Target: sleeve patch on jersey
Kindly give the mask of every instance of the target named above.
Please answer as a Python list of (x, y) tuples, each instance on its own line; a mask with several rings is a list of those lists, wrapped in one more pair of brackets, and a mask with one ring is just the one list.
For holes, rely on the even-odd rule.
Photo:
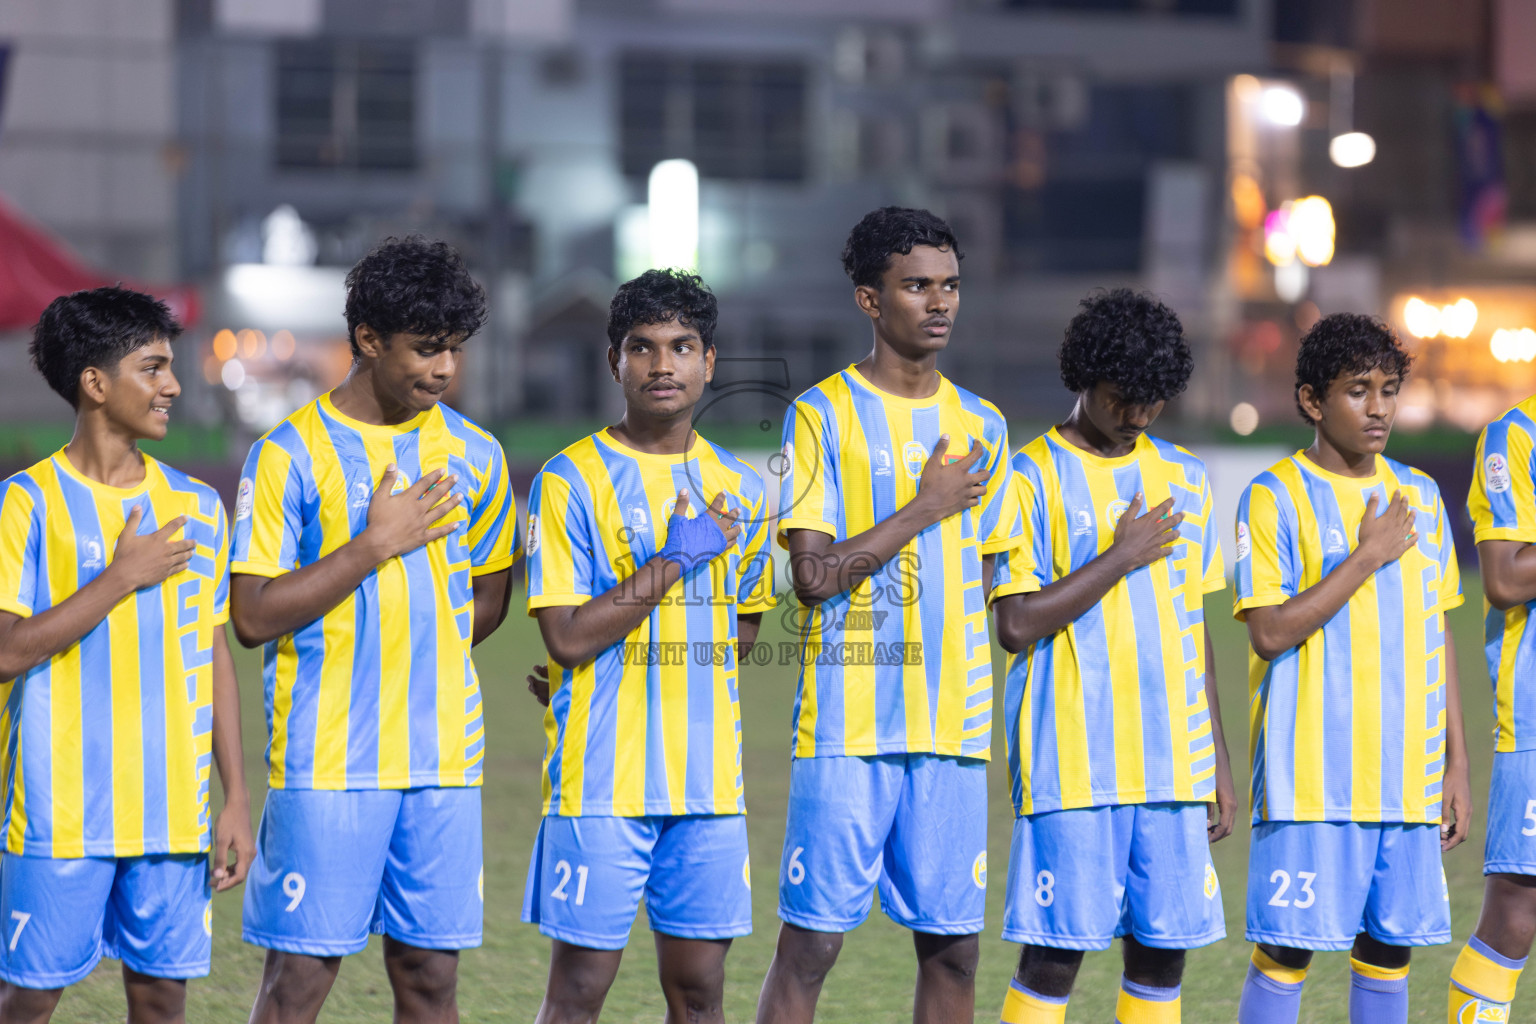
[(1507, 462), (1500, 453), (1490, 453), (1484, 461), (1485, 480), (1488, 491), (1492, 493), (1502, 493), (1510, 490), (1512, 483), (1511, 477)]
[(526, 554), (532, 556), (538, 552), (539, 546), (538, 515), (530, 512), (528, 518), (526, 549)]
[(1236, 528), (1236, 558), (1240, 561), (1248, 556), (1251, 550), (1251, 542), (1247, 524), (1243, 522), (1238, 522)]
[(253, 512), (254, 496), (254, 487), (253, 480), (248, 477), (243, 477), (240, 482), (238, 488), (236, 506), (236, 521), (242, 521), (250, 518)]

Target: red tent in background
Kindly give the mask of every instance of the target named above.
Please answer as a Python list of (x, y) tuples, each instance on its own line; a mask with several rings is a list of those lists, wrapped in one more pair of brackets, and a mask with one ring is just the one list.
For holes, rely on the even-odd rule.
[(153, 294), (165, 302), (184, 326), (193, 326), (201, 315), (197, 290), (190, 286), (161, 287), (114, 279), (85, 266), (58, 240), (40, 228), (24, 220), (10, 205), (0, 199), (0, 332), (31, 328), (47, 304), (62, 294), (118, 283)]

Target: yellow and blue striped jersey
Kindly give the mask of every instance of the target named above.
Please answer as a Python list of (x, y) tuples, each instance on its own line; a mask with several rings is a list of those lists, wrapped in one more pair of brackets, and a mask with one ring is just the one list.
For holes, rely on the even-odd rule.
[(1373, 475), (1359, 479), (1330, 473), (1299, 452), (1254, 479), (1239, 501), (1235, 614), (1241, 620), (1251, 608), (1279, 605), (1317, 584), (1356, 548), (1367, 501), (1374, 494), (1383, 513), (1395, 492), (1401, 492), (1414, 508), (1418, 543), (1399, 559), (1380, 568), (1326, 624), (1300, 644), (1268, 662), (1250, 652), (1250, 728), (1252, 821), (1351, 821), (1404, 823), (1439, 822), (1444, 764), (1446, 691), (1444, 612), (1462, 603), (1459, 570), (1439, 488), (1427, 474), (1378, 455)]
[[(1479, 439), (1474, 477), (1467, 504), (1475, 528), (1475, 541), (1497, 540), (1536, 544), (1536, 464), (1533, 460), (1533, 441), (1536, 437), (1536, 396), (1530, 397), (1488, 425)], [(1484, 600), (1485, 651), (1490, 678), (1494, 681), (1496, 717), (1496, 751), (1506, 752), (1536, 748), (1536, 652), (1531, 648), (1536, 632), (1529, 627), (1536, 600), (1501, 612)]]
[(570, 816), (628, 816), (744, 813), (736, 646), (738, 614), (758, 614), (773, 606), (773, 565), (766, 547), (768, 507), (760, 474), (726, 450), (697, 435), (687, 454), (663, 455), (632, 450), (605, 431), (575, 443), (549, 461), (535, 479), (530, 495), (526, 567), (529, 615), (545, 607), (578, 606), (617, 587), (660, 550), (678, 491), (688, 490), (690, 516), (699, 516), (718, 493), (725, 493), (727, 506), (739, 510), (743, 531), (730, 551), (686, 573), (628, 636), (579, 667), (550, 664), (551, 694), (544, 720), (546, 743), (543, 782), (543, 813)]
[(778, 538), (787, 547), (787, 531), (804, 528), (831, 535), (836, 543), (857, 536), (893, 514), (916, 497), (920, 474), (941, 434), (950, 434), (948, 461), (964, 458), (976, 440), (986, 452), (975, 468), (991, 474), (981, 503), (924, 529), (891, 559), (853, 588), (805, 611), (800, 631), (801, 676), (794, 712), (794, 757), (855, 756), (910, 752), (989, 758), (993, 696), (990, 636), (983, 591), (983, 556), (1013, 547), (1019, 516), (1010, 513), (1007, 424), (995, 406), (941, 377), (935, 396), (914, 400), (880, 391), (851, 366), (801, 395), (790, 408), (784, 426)]
[(151, 533), (179, 515), (187, 518), (179, 537), (197, 543), (187, 569), (123, 600), (81, 640), (0, 687), (6, 809), (5, 848), (15, 854), (76, 858), (200, 852), (209, 848), (213, 634), (227, 621), (228, 534), (224, 508), (213, 488), (145, 455), (145, 480), (131, 489), (107, 486), (79, 474), (63, 451), (0, 483), (0, 610), (26, 618), (55, 607), (99, 575), (111, 561), (130, 511), (143, 509), (139, 533)]
[(1131, 452), (1115, 458), (1100, 457), (1066, 441), (1054, 428), (1021, 449), (1013, 460), (1013, 475), (1024, 522), (1023, 544), (1000, 559), (994, 598), (1040, 589), (1083, 567), (1111, 547), (1117, 522), (1137, 493), (1143, 494), (1143, 510), (1173, 498), (1172, 514), (1184, 513), (1172, 554), (1125, 576), (1093, 607), (1067, 627), (1011, 657), (1005, 688), (1005, 721), (1013, 801), (1019, 815), (1082, 807), (1215, 799), (1215, 748), (1206, 691), (1204, 595), (1224, 588), (1224, 566), (1212, 513), (1212, 494), (1204, 464), (1187, 450), (1161, 439), (1141, 434)]
[(397, 491), (439, 467), (455, 475), (460, 504), (445, 521), (460, 524), (455, 533), (379, 565), (352, 594), (318, 620), (266, 644), (263, 651), (270, 787), (292, 789), (379, 789), (479, 785), (482, 777), (484, 743), (480, 688), (470, 652), (473, 632), (472, 576), (508, 569), (518, 551), (518, 520), (500, 446), (491, 435), (442, 403), (399, 425), (372, 425), (345, 416), (325, 394), (284, 420), (253, 445), (238, 488), (231, 572), (273, 578), (317, 562), (364, 531), (370, 499), (391, 462), (398, 466)]

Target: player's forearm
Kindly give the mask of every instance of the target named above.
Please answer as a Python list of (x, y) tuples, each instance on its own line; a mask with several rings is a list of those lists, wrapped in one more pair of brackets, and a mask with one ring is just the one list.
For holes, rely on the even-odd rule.
[(601, 652), (623, 640), (644, 621), (681, 577), (682, 571), (678, 562), (658, 557), (653, 558), (611, 589), (579, 606), (561, 606), (537, 609), (537, 616), (544, 643), (552, 659), (561, 666), (571, 668), (590, 662)]
[(472, 645), (478, 645), (503, 624), (508, 610), (511, 587), (511, 568), (496, 572), (472, 576), (473, 608)]
[(1008, 653), (1017, 653), (1066, 628), (1102, 600), (1125, 575), (1123, 565), (1110, 549), (1074, 571), (1035, 592), (1008, 596), (994, 602), (999, 642)]
[(279, 576), (270, 578), (236, 573), (231, 577), (231, 618), (237, 638), (244, 646), (254, 647), (291, 633), (321, 618), (346, 600), (383, 560), (365, 539), (366, 532), (315, 562)]
[(746, 664), (759, 633), (762, 619), (762, 612), (737, 616), (737, 659), (738, 673), (741, 666)]
[(10, 625), (0, 633), (0, 680), (9, 681), (42, 664), (79, 641), (104, 620), (115, 606), (134, 592), (110, 567), (59, 604), (30, 617), (4, 615)]
[(1446, 710), (1446, 759), (1448, 768), (1454, 766), (1464, 771), (1469, 763), (1465, 734), (1455, 647), (1451, 633), (1447, 627), (1445, 634)]
[(1262, 660), (1271, 661), (1303, 643), (1336, 615), (1380, 566), (1369, 562), (1358, 549), (1319, 582), (1279, 605), (1248, 609), (1245, 618), (1253, 650)]
[(1478, 544), (1477, 548), (1485, 597), (1494, 608), (1504, 612), (1536, 599), (1536, 545), (1513, 541), (1485, 541)]
[(812, 606), (851, 591), (897, 556), (922, 530), (939, 521), (915, 502), (910, 502), (868, 530), (839, 542), (832, 542), (830, 535), (811, 530), (790, 530), (791, 576), (796, 595), (803, 605)]
[(1205, 632), (1205, 677), (1204, 688), (1209, 710), (1215, 754), (1215, 763), (1218, 780), (1224, 778), (1230, 782), (1231, 772), (1229, 753), (1225, 739), (1215, 667), (1214, 652), (1208, 628)]
[(244, 772), (240, 706), (237, 679), (224, 628), (220, 626), (215, 630), (212, 667), (212, 755), (218, 772), (226, 806), (248, 806), (248, 793)]

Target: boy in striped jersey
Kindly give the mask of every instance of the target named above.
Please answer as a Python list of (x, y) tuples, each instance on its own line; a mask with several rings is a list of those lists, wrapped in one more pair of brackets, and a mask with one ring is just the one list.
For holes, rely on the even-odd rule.
[(1061, 380), (1078, 398), (1069, 418), (1013, 456), (1013, 474), (1024, 524), (1024, 542), (1000, 558), (993, 597), (1001, 645), (1012, 654), (1004, 700), (1015, 819), (1003, 937), (1024, 945), (1002, 1012), (1004, 1024), (1060, 1024), (1085, 950), (1103, 949), (1122, 936), (1124, 972), (1115, 1014), (1118, 1024), (1177, 1022), (1186, 951), (1225, 936), (1220, 890), (1207, 846), (1229, 834), (1236, 809), (1203, 610), (1204, 597), (1226, 585), (1205, 466), (1192, 453), (1146, 432), (1168, 400), (1183, 391), (1194, 365), (1176, 314), (1147, 296), (1122, 289), (1089, 297), (1067, 329), (1060, 351)]
[(790, 552), (795, 589), (804, 607), (787, 827), (779, 878), (780, 939), (756, 1009), (759, 1023), (808, 1024), (845, 933), (867, 918), (877, 886), (886, 915), (912, 932), (919, 970), (912, 1014), (920, 1022), (971, 1019), (986, 883), (986, 761), (989, 757), (992, 699), (990, 640), (985, 604), (994, 554), (1014, 544), (1018, 515), (1009, 513), (1007, 424), (996, 407), (945, 378), (935, 368), (958, 313), (961, 254), (949, 226), (927, 211), (887, 207), (868, 214), (852, 231), (842, 257), (858, 306), (872, 324), (871, 354), (798, 397), (786, 418), (777, 538)]
[(713, 373), (716, 300), (695, 274), (653, 269), (620, 287), (610, 306), (609, 365), (625, 396), (621, 421), (567, 448), (547, 463), (531, 487), (528, 535), (528, 601), (552, 660), (531, 681), (546, 703), (543, 819), (530, 864), (522, 915), (554, 943), (541, 1024), (595, 1021), (616, 974), (640, 899), (645, 897), (670, 1021), (720, 1021), (725, 956), (733, 938), (751, 932), (751, 903), (737, 690), (740, 664), (754, 644), (763, 612), (773, 605), (765, 488), (756, 470), (692, 430), (692, 413)]
[(1489, 424), (1480, 438), (1468, 506), (1474, 525), (1485, 603), (1486, 661), (1494, 686), (1497, 724), (1486, 833), (1484, 897), (1480, 921), (1452, 971), (1448, 1015), (1449, 1024), (1507, 1021), (1517, 982), (1536, 935), (1536, 741), (1536, 634), (1530, 623), (1536, 600), (1536, 468), (1536, 397), (1528, 398)]
[(315, 1020), (345, 955), (363, 950), (371, 932), (385, 934), (384, 957), (399, 1023), (456, 1020), (457, 950), (480, 945), (483, 913), (480, 795), (484, 748), (480, 688), (470, 649), (496, 629), (505, 615), (517, 540), (517, 518), (500, 446), (490, 434), (439, 401), (455, 377), (464, 344), (485, 322), (485, 295), (449, 245), (413, 238), (385, 240), (348, 273), (346, 313), (354, 360), (345, 381), (275, 426), (251, 448), (239, 487), (232, 554), (232, 620), (243, 644), (263, 646), (270, 786), (244, 906), (244, 938), (269, 950), (251, 1020), (257, 1024)]
[(1294, 393), (1302, 418), (1316, 429), (1314, 443), (1257, 477), (1244, 492), (1238, 510), (1236, 616), (1247, 624), (1250, 641), (1251, 834), (1246, 935), (1256, 943), (1238, 1011), (1240, 1024), (1295, 1024), (1303, 982), (1315, 950), (1351, 950), (1350, 1020), (1355, 1024), (1400, 1024), (1407, 1019), (1410, 948), (1450, 941), (1449, 904), (1440, 854), (1464, 840), (1472, 814), (1453, 644), (1443, 614), (1463, 601), (1455, 552), (1439, 488), (1428, 475), (1382, 456), (1410, 359), (1388, 327), (1372, 317), (1337, 313), (1319, 320), (1301, 340)]
[(103, 288), (58, 298), (44, 311), (30, 347), (34, 365), (76, 412), (75, 434), (63, 450), (0, 484), (0, 714), (5, 792), (5, 852), (0, 855), (0, 1021), (47, 1022), (65, 987), (85, 978), (104, 954), (121, 960), (131, 1022), (182, 1021), (186, 979), (208, 974), (211, 950), (209, 760), (216, 762), (226, 798), (212, 841), (212, 886), (220, 892), (242, 881), (254, 854), (244, 780), (236, 680), (227, 641), (228, 529), (222, 503), (212, 488), (138, 451), (137, 442), (164, 438), (178, 388), (170, 343), (182, 331), (162, 302), (121, 288)]

